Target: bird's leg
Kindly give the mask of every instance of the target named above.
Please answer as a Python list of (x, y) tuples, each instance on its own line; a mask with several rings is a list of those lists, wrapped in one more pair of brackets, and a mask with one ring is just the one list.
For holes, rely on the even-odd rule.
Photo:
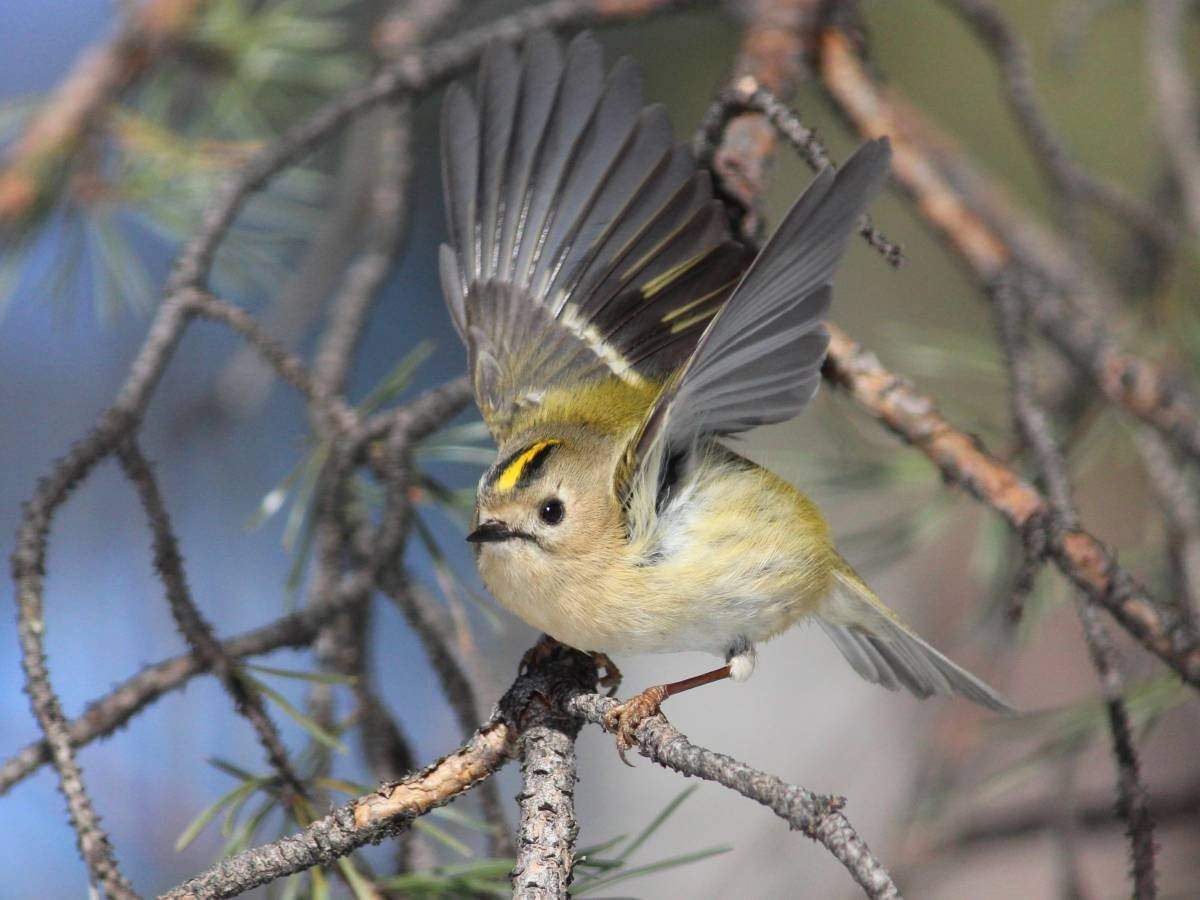
[(519, 674), (523, 675), (528, 673), (543, 663), (553, 654), (554, 650), (559, 644), (555, 639), (546, 634), (542, 634), (537, 643), (525, 652), (519, 664)]
[(599, 679), (599, 685), (608, 689), (606, 696), (613, 697), (622, 682), (622, 675), (619, 669), (605, 653), (596, 651), (590, 654), (598, 669), (602, 669), (604, 674)]
[(625, 751), (634, 745), (634, 733), (642, 721), (660, 712), (661, 705), (667, 698), (692, 689), (730, 677), (732, 667), (728, 664), (709, 672), (668, 684), (653, 686), (624, 702), (619, 704), (606, 713), (603, 720), (603, 728), (615, 734), (619, 756), (627, 765), (631, 765), (625, 757)]

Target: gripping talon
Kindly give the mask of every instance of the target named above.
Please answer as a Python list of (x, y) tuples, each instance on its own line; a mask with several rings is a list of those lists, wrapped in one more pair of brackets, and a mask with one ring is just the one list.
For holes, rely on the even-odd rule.
[(668, 692), (665, 686), (660, 685), (651, 687), (609, 710), (604, 716), (602, 724), (604, 728), (615, 736), (618, 755), (625, 764), (632, 767), (626, 756), (626, 751), (636, 745), (635, 732), (642, 722), (651, 717), (660, 714), (662, 702), (667, 698)]

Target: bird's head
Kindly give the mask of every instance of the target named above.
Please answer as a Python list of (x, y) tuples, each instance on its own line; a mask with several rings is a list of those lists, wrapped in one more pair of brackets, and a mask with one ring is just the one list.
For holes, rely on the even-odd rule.
[(522, 435), (502, 448), (497, 462), (486, 472), (480, 482), (472, 531), (466, 539), (475, 544), (481, 565), (535, 566), (541, 575), (555, 574), (551, 570), (602, 551), (619, 527), (619, 513), (612, 489), (613, 453), (605, 441), (585, 434), (555, 435)]

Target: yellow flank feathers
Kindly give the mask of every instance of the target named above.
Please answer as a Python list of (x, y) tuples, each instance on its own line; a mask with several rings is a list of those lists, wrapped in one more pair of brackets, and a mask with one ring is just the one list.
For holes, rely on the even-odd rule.
[(560, 440), (543, 440), (534, 444), (507, 466), (497, 479), (495, 483), (495, 489), (500, 492), (507, 492), (515, 488), (525, 468), (535, 456), (547, 447), (560, 444)]

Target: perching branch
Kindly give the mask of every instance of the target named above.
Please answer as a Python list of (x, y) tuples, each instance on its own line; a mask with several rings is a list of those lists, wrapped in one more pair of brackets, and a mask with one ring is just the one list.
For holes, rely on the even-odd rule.
[[(241, 853), (164, 895), (172, 900), (194, 897), (227, 897), (286, 875), (328, 862), (408, 827), (414, 819), (451, 800), (494, 773), (516, 752), (523, 734), (535, 733), (534, 757), (540, 764), (526, 781), (526, 789), (534, 788), (565, 812), (568, 779), (563, 773), (564, 759), (551, 763), (537, 740), (549, 737), (542, 729), (553, 720), (552, 729), (577, 728), (566, 715), (598, 725), (615, 700), (593, 693), (598, 673), (592, 658), (556, 644), (530, 672), (518, 678), (502, 699), (492, 717), (464, 747), (415, 776), (349, 803), (296, 835)], [(901, 896), (888, 874), (842, 813), (842, 799), (815, 794), (719, 753), (692, 744), (660, 715), (644, 720), (635, 733), (639, 753), (679, 773), (719, 783), (769, 808), (792, 827), (822, 844), (843, 864), (871, 899), (888, 900)], [(529, 834), (528, 853), (518, 859), (517, 890), (526, 871), (545, 885), (562, 880), (569, 851), (557, 841), (568, 841), (570, 824), (545, 822), (554, 834)], [(554, 860), (547, 866), (542, 852), (554, 845)], [(537, 854), (541, 863), (529, 871), (530, 854)], [(549, 748), (565, 749), (561, 739), (554, 739)]]
[(243, 852), (162, 896), (171, 900), (229, 897), (290, 874), (334, 861), (367, 844), (376, 843), (409, 827), (413, 820), (449, 802), (489, 777), (515, 755), (522, 729), (539, 715), (536, 708), (570, 693), (594, 689), (597, 674), (593, 661), (585, 655), (565, 650), (544, 661), (544, 665), (517, 679), (502, 699), (493, 714), (460, 749), (417, 774), (348, 803), (295, 835)]
[[(639, 753), (648, 759), (688, 776), (716, 782), (765, 806), (795, 829), (826, 847), (842, 864), (870, 898), (900, 898), (898, 889), (885, 869), (841, 812), (845, 802), (843, 798), (816, 794), (755, 769), (729, 756), (694, 745), (662, 716), (658, 715), (643, 721), (634, 735)], [(597, 694), (582, 694), (569, 699), (565, 709), (592, 723), (600, 723), (605, 713), (616, 705), (616, 701)]]
[(576, 768), (575, 739), (582, 725), (579, 720), (551, 709), (534, 708), (520, 742), (522, 786), (517, 798), (520, 808), (520, 821), (517, 834), (516, 863), (512, 874), (513, 896), (522, 900), (548, 900), (568, 897), (575, 860), (575, 841), (579, 831), (574, 802), (574, 792), (577, 779)]

